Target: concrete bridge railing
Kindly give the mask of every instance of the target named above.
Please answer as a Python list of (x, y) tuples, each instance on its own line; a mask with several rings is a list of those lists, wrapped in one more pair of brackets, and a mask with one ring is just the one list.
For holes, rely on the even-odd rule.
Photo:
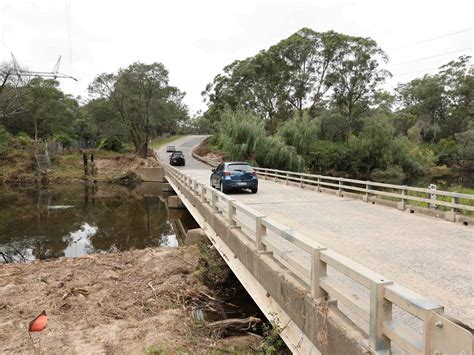
[(467, 211), (474, 212), (474, 195), (427, 188), (423, 188), (400, 185), (382, 183), (337, 177), (279, 170), (277, 169), (260, 168), (254, 167), (255, 171), (262, 177), (283, 181), (288, 184), (289, 182), (295, 183), (300, 187), (307, 185), (315, 186), (318, 189), (325, 187), (336, 191), (336, 194), (341, 195), (347, 192), (351, 192), (361, 195), (364, 201), (368, 201), (371, 196), (393, 199), (398, 202), (398, 208), (404, 211), (410, 201), (417, 202), (435, 208), (438, 206), (442, 206), (448, 210), (444, 212), (446, 220), (456, 221), (457, 214), (461, 211)]
[[(367, 334), (370, 349), (375, 352), (387, 352), (401, 349), (411, 354), (473, 354), (473, 336), (471, 330), (445, 315), (442, 306), (351, 260), (338, 253), (319, 244), (315, 241), (284, 226), (209, 186), (201, 183), (184, 172), (168, 165), (165, 169), (167, 180), (186, 189), (199, 204), (206, 205), (215, 213), (223, 217), (227, 223), (227, 229), (238, 228), (254, 254), (259, 258), (269, 255), (280, 263), (291, 274), (301, 281), (310, 297), (316, 302), (327, 299), (336, 301), (337, 308), (351, 319)], [(293, 178), (288, 172), (277, 171), (270, 169), (256, 169), (262, 175), (283, 177), (301, 182), (305, 180), (315, 182), (302, 173)], [(355, 284), (367, 297), (361, 296), (347, 284)], [(400, 317), (401, 312), (417, 320), (413, 322), (406, 322), (404, 317)], [(258, 263), (254, 261), (247, 266), (254, 269)], [(351, 182), (355, 180), (344, 179), (336, 181)], [(308, 319), (312, 316), (305, 313), (304, 318)], [(310, 339), (314, 338), (312, 334), (305, 334)], [(268, 295), (274, 292), (268, 289)], [(322, 182), (320, 176), (318, 183)], [(234, 251), (237, 258), (238, 253)]]

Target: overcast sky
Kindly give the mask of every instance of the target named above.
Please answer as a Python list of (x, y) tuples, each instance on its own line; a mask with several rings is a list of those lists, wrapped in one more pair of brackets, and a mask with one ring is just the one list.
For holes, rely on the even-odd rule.
[(8, 61), (12, 51), (20, 64), (32, 70), (48, 71), (52, 69), (59, 55), (63, 55), (60, 71), (78, 77), (79, 81), (61, 80), (61, 86), (66, 93), (87, 97), (87, 86), (98, 73), (113, 72), (136, 61), (147, 63), (162, 62), (169, 71), (171, 83), (187, 93), (185, 101), (192, 112), (205, 109), (201, 95), (203, 89), (223, 67), (236, 59), (242, 59), (255, 54), (304, 27), (320, 31), (333, 30), (347, 34), (374, 38), (389, 55), (391, 64), (389, 68), (394, 76), (386, 86), (391, 89), (398, 82), (404, 82), (428, 72), (433, 73), (437, 67), (463, 54), (473, 54), (473, 0), (427, 1), (423, 0), (311, 1), (248, 1), (202, 0), (144, 1), (54, 0), (42, 1), (0, 0), (0, 61)]

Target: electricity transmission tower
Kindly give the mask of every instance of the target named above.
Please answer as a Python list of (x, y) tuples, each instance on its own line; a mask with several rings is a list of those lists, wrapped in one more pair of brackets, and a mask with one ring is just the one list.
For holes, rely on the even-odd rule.
[(77, 79), (67, 74), (59, 73), (59, 67), (61, 59), (60, 55), (52, 71), (51, 72), (33, 71), (26, 70), (21, 68), (13, 54), (11, 53), (13, 64), (13, 69), (11, 74), (17, 75), (20, 79), (20, 77), (38, 77), (50, 79), (55, 79), (59, 78), (72, 79), (77, 81)]

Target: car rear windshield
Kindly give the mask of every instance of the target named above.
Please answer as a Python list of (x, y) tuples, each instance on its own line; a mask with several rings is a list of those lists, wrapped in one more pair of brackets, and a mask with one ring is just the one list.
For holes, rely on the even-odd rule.
[(250, 165), (246, 164), (230, 164), (229, 166), (228, 164), (226, 170), (229, 171), (238, 171), (249, 172), (253, 171), (252, 167)]
[(174, 157), (184, 156), (182, 155), (184, 154), (180, 151), (176, 151), (171, 155)]

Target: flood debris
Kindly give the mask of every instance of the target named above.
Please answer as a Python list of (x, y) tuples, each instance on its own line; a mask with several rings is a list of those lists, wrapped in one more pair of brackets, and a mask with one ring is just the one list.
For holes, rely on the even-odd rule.
[[(196, 269), (200, 267), (200, 254), (195, 246), (176, 249), (154, 248), (106, 254), (97, 254), (75, 258), (62, 258), (46, 262), (42, 261), (25, 264), (0, 265), (0, 353), (45, 353), (52, 354), (75, 353), (164, 353), (180, 351), (188, 353), (222, 351), (254, 352), (258, 350), (261, 339), (250, 331), (261, 319), (250, 317), (236, 317), (232, 319), (196, 320), (194, 315), (198, 309), (215, 312), (220, 315), (229, 302), (221, 300), (216, 291), (202, 282)], [(48, 317), (47, 327), (41, 332), (32, 334), (30, 339), (29, 324), (42, 310), (46, 310)]]

